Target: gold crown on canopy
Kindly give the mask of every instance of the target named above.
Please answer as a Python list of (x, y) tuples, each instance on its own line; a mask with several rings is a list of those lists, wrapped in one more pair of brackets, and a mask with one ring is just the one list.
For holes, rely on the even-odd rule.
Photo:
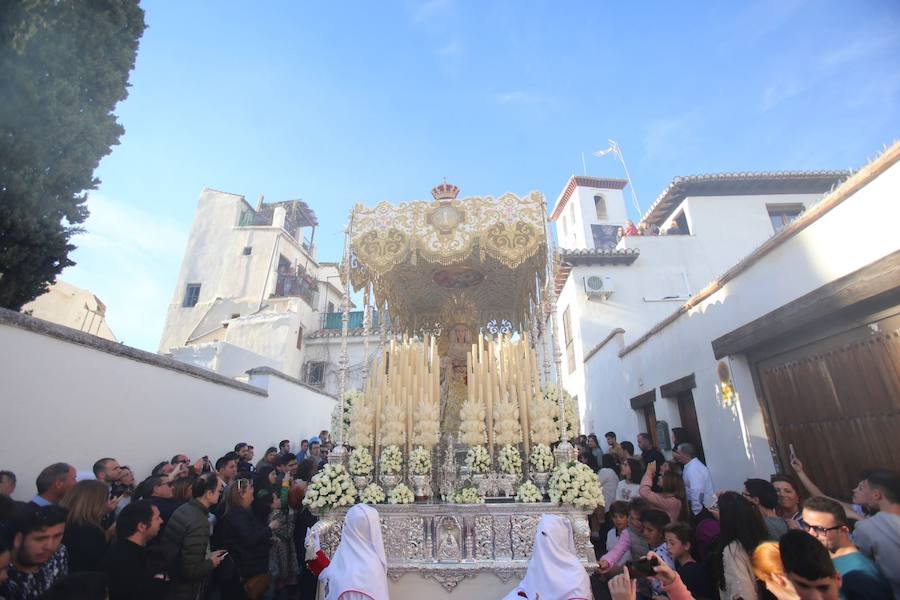
[(449, 200), (456, 199), (459, 193), (459, 188), (452, 184), (448, 183), (445, 178), (444, 182), (436, 186), (432, 190), (432, 196), (436, 201), (443, 200)]

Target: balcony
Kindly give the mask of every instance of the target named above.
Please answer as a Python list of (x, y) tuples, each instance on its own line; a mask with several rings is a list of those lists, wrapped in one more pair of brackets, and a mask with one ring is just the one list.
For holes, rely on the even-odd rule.
[(296, 273), (278, 272), (275, 291), (271, 297), (298, 297), (302, 299), (311, 307), (315, 309), (317, 305), (318, 295), (318, 283), (305, 273)]
[[(342, 312), (329, 312), (322, 314), (320, 328), (323, 330), (342, 330)], [(348, 326), (350, 330), (363, 328), (364, 311), (350, 311)], [(381, 324), (380, 317), (380, 312), (373, 310), (371, 314), (371, 321), (370, 328), (374, 333), (379, 329)], [(385, 323), (390, 330), (391, 324), (389, 317)]]

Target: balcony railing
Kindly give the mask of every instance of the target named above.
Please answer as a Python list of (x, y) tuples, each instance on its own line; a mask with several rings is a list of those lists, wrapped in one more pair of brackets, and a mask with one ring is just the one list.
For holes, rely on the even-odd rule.
[(299, 297), (305, 301), (309, 306), (315, 308), (317, 304), (318, 292), (318, 284), (307, 276), (282, 273), (278, 273), (274, 297)]
[[(321, 325), (321, 329), (330, 330), (342, 330), (342, 312), (328, 312), (322, 314)], [(349, 314), (349, 320), (348, 325), (349, 329), (363, 329), (364, 311), (351, 311)], [(381, 326), (380, 318), (381, 312), (372, 310), (370, 327), (373, 332), (377, 331)], [(388, 318), (386, 322), (387, 327), (390, 328), (390, 319)]]

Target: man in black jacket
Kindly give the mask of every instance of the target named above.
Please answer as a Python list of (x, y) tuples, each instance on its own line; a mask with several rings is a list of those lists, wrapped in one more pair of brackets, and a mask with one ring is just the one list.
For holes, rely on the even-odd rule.
[(650, 434), (646, 433), (639, 433), (637, 437), (638, 446), (642, 451), (642, 459), (645, 466), (649, 466), (650, 462), (655, 462), (657, 467), (657, 471), (661, 470), (662, 465), (665, 461), (665, 457), (659, 449), (654, 446)]
[(162, 570), (151, 565), (147, 552), (147, 544), (158, 535), (162, 521), (159, 511), (149, 500), (139, 500), (131, 503), (123, 509), (117, 520), (116, 527), (117, 542), (110, 548), (99, 566), (109, 577), (109, 600), (150, 600), (164, 597), (167, 583), (167, 579)]

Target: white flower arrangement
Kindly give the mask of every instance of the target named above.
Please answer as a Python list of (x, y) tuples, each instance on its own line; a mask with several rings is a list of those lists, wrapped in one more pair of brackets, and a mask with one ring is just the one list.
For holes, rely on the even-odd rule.
[(602, 492), (598, 477), (587, 465), (579, 462), (568, 462), (559, 466), (553, 471), (549, 483), (549, 495), (552, 502), (569, 504), (582, 508), (593, 509), (604, 504)]
[(380, 462), (381, 474), (400, 474), (402, 471), (403, 463), (401, 449), (396, 445), (389, 445), (382, 450)]
[(470, 447), (467, 453), (465, 462), (471, 473), (476, 474), (482, 474), (487, 473), (490, 468), (490, 457), (487, 450), (484, 446), (479, 445), (477, 446)]
[(437, 400), (431, 401), (421, 398), (418, 403), (414, 411), (414, 422), (412, 436), (412, 443), (430, 449), (437, 445), (440, 437), (440, 406)]
[[(344, 426), (343, 432), (349, 432), (352, 421), (353, 408), (357, 401), (363, 397), (362, 391), (358, 390), (347, 390), (344, 395), (343, 427)], [(336, 403), (331, 416), (331, 427), (333, 432), (338, 432), (340, 425), (340, 403)]]
[(386, 498), (384, 490), (376, 483), (371, 483), (364, 488), (360, 497), (360, 501), (367, 504), (376, 504), (384, 502)]
[(478, 504), (484, 502), (484, 498), (475, 486), (467, 486), (459, 489), (450, 494), (448, 498), (448, 502), (462, 504)]
[(522, 441), (522, 436), (521, 425), (519, 419), (519, 412), (518, 403), (511, 398), (507, 397), (506, 399), (500, 399), (494, 403), (493, 408), (494, 437), (498, 445), (513, 445)]
[(390, 504), (409, 504), (414, 502), (414, 496), (410, 488), (403, 483), (401, 483), (392, 489), (388, 500)]
[(523, 465), (521, 456), (518, 449), (515, 446), (507, 444), (501, 448), (498, 459), (500, 471), (506, 474), (517, 475), (521, 475)]
[(312, 508), (326, 509), (344, 506), (349, 506), (355, 503), (357, 492), (353, 485), (348, 471), (341, 465), (326, 464), (324, 468), (312, 478), (304, 499), (303, 504)]
[(366, 447), (358, 447), (350, 454), (349, 463), (349, 470), (352, 476), (364, 476), (371, 475), (374, 467), (373, 459), (369, 451)]
[[(580, 419), (578, 409), (573, 398), (564, 388), (562, 391), (563, 396), (564, 412), (566, 420), (566, 434), (567, 439), (571, 439), (577, 436), (580, 431)], [(558, 389), (556, 385), (543, 389), (545, 399), (549, 400), (557, 408), (554, 412), (554, 422), (556, 429), (557, 437), (559, 432), (559, 428)]]
[(529, 403), (529, 423), (531, 431), (531, 440), (533, 444), (543, 444), (547, 445), (559, 440), (559, 430), (556, 425), (555, 416), (558, 416), (558, 407), (551, 401), (544, 397), (543, 393), (538, 393)]
[(532, 448), (529, 459), (530, 464), (535, 472), (548, 472), (553, 468), (554, 458), (549, 446), (540, 442)]
[(417, 475), (430, 475), (432, 468), (432, 462), (430, 452), (424, 448), (418, 447), (411, 452), (409, 462), (410, 473)]
[(406, 424), (407, 408), (404, 400), (402, 403), (398, 400), (394, 399), (391, 393), (385, 401), (381, 416), (381, 428), (380, 433), (381, 439), (380, 443), (388, 446), (405, 444), (407, 439)]
[(351, 446), (358, 447), (367, 447), (373, 445), (374, 441), (375, 411), (372, 398), (368, 398), (361, 393), (355, 392), (349, 392), (348, 396), (358, 393), (358, 395), (347, 399), (351, 404), (351, 418), (349, 422), (349, 431), (348, 438)]
[(518, 489), (515, 498), (517, 502), (529, 503), (540, 502), (543, 500), (542, 495), (536, 485), (529, 480), (522, 484)]
[(464, 402), (460, 409), (460, 417), (459, 440), (463, 443), (472, 446), (486, 443), (485, 419), (486, 413), (484, 402), (474, 398)]

